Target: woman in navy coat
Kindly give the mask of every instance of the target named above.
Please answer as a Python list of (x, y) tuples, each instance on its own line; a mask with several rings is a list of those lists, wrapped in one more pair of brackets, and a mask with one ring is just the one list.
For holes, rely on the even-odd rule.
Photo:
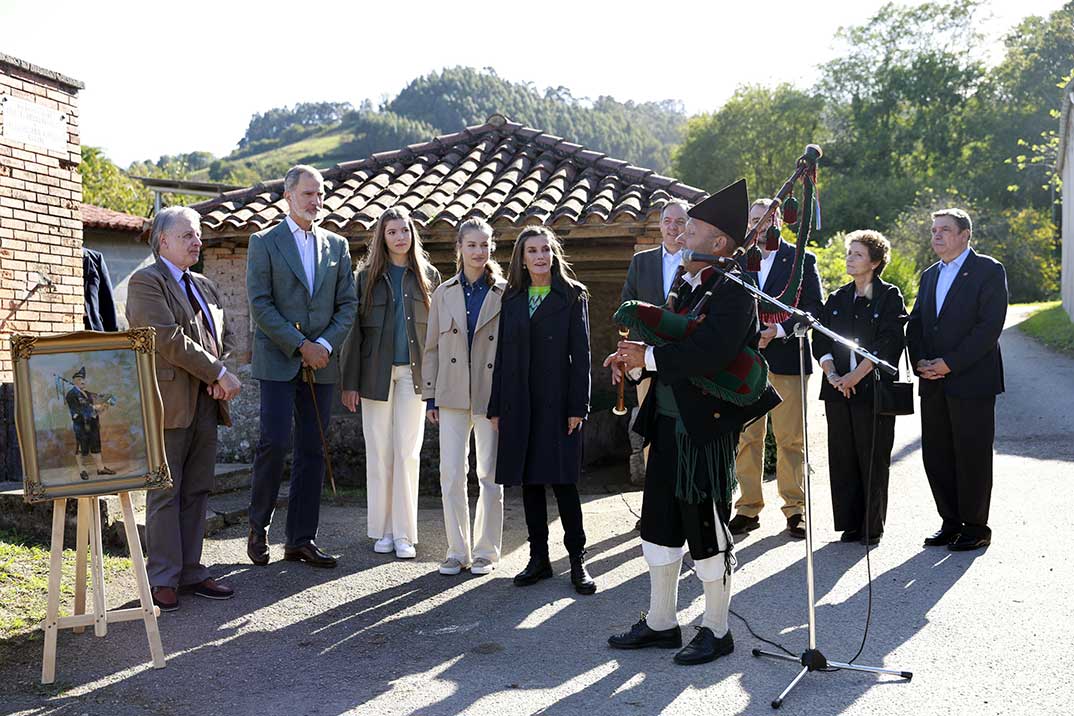
[(546, 227), (529, 227), (520, 232), (513, 251), (499, 325), (500, 336), (487, 415), (499, 432), (496, 481), (506, 486), (522, 486), (531, 557), (525, 569), (514, 578), (515, 585), (528, 586), (553, 575), (548, 553), (548, 525), (545, 485), (552, 486), (565, 534), (564, 543), (570, 558), (572, 583), (579, 594), (594, 594), (596, 586), (584, 567), (585, 537), (578, 486), (582, 463), (583, 423), (588, 414), (590, 397), (590, 360), (587, 288), (575, 279), (556, 235)]

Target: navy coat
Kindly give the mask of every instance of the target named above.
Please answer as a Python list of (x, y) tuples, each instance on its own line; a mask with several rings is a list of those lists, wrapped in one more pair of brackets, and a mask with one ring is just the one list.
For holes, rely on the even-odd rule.
[(590, 350), (587, 300), (574, 288), (554, 278), (552, 289), (530, 319), (526, 289), (504, 296), (500, 315), (498, 344), (487, 416), (499, 419), (496, 483), (512, 486), (527, 484), (575, 484), (580, 477), (583, 447), (582, 427), (567, 436), (568, 417), (587, 417), (590, 403)]
[(118, 330), (117, 314), (111, 281), (103, 255), (97, 251), (83, 247), (84, 315), (84, 326), (86, 330), (114, 332)]

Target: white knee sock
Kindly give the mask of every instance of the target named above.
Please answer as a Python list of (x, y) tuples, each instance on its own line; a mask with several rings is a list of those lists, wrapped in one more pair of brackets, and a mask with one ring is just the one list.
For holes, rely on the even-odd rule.
[(702, 620), (701, 626), (709, 628), (717, 638), (723, 637), (729, 630), (728, 619), (732, 580), (732, 574), (727, 574), (726, 581), (722, 578), (703, 582), (705, 601), (705, 608)]
[(682, 562), (682, 558), (669, 564), (657, 566), (649, 566), (651, 586), (650, 597), (650, 605), (646, 620), (649, 627), (658, 631), (674, 628), (677, 624), (677, 600), (679, 576)]

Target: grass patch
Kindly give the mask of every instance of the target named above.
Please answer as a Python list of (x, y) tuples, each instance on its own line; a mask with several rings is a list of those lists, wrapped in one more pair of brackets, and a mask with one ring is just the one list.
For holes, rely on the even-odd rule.
[(1065, 354), (1074, 356), (1074, 324), (1063, 308), (1060, 301), (1052, 301), (1032, 305), (1033, 309), (1025, 321), (1018, 324), (1018, 328), (1031, 337), (1049, 347)]
[[(0, 640), (4, 640), (35, 629), (46, 617), (50, 554), (48, 548), (26, 544), (17, 536), (8, 532), (0, 532)], [(74, 572), (75, 552), (69, 549), (64, 551), (64, 560), (61, 579), (61, 605), (73, 605), (75, 581)], [(105, 553), (104, 562), (106, 582), (118, 574), (131, 571), (131, 562), (129, 558), (111, 556)], [(87, 591), (87, 604), (90, 600), (91, 586)]]

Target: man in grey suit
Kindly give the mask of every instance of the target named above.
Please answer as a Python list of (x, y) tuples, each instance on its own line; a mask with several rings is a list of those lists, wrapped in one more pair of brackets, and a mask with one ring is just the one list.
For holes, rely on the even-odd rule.
[(164, 410), (164, 439), (166, 456), (173, 482), (173, 487), (146, 492), (146, 542), (148, 550), (147, 569), (155, 603), (163, 611), (173, 611), (179, 607), (178, 592), (185, 591), (209, 599), (228, 599), (234, 594), (230, 587), (211, 578), (201, 560), (208, 499), (214, 480), (218, 425), (231, 425), (227, 401), (239, 394), (241, 383), (224, 365), (233, 348), (233, 336), (226, 323), (218, 291), (210, 279), (189, 270), (199, 260), (201, 243), (200, 215), (186, 207), (168, 207), (155, 216), (150, 239), (156, 261), (131, 275), (125, 312), (131, 327), (151, 326), (156, 329), (156, 373)]
[[(661, 212), (660, 230), (662, 239), (662, 246), (637, 252), (632, 259), (621, 295), (621, 301), (638, 300), (659, 306), (664, 304), (681, 262), (680, 245), (676, 239), (685, 231), (689, 204), (680, 200), (670, 200)], [(638, 485), (644, 483), (645, 469), (649, 449), (642, 446), (639, 439), (631, 451), (631, 481)], [(649, 388), (650, 380), (642, 380), (637, 385), (638, 406), (642, 404)]]
[[(249, 519), (248, 556), (255, 565), (268, 564), (267, 532), (281, 483), (286, 453), (295, 445), (291, 470), (284, 559), (305, 562), (318, 567), (336, 567), (335, 558), (321, 551), (315, 543), (325, 463), (319, 431), (327, 432), (335, 384), (339, 381), (338, 350), (343, 344), (356, 317), (357, 301), (347, 240), (314, 225), (324, 198), (324, 180), (314, 167), (299, 164), (288, 171), (284, 180), (284, 194), (290, 214), (279, 225), (250, 237), (246, 283), (251, 315), (255, 324), (252, 364), (253, 376), (260, 381), (260, 437), (254, 459)], [(313, 383), (304, 382), (307, 367), (312, 371)]]

